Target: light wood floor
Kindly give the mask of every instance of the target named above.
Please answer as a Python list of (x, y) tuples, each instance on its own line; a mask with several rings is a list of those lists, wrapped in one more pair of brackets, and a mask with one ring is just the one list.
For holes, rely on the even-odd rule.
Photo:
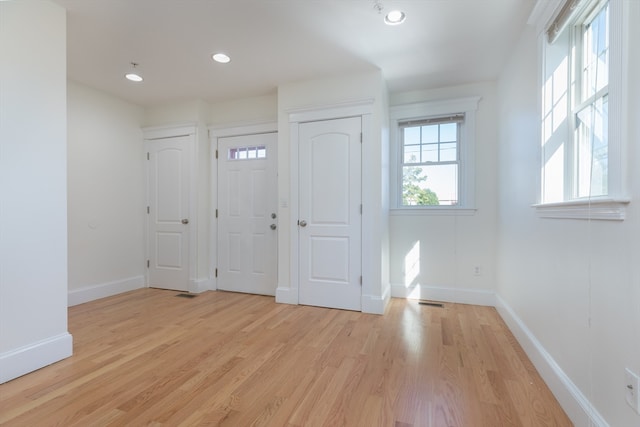
[(0, 386), (0, 425), (5, 426), (260, 426), (448, 426), (463, 427), (534, 426), (567, 426), (571, 423), (493, 308), (447, 304), (442, 308), (418, 305), (416, 301), (393, 300), (384, 316), (312, 307), (275, 304), (273, 298), (222, 292), (208, 292), (191, 299), (176, 297), (177, 292), (145, 289), (69, 308), (69, 329), (74, 338), (74, 356)]

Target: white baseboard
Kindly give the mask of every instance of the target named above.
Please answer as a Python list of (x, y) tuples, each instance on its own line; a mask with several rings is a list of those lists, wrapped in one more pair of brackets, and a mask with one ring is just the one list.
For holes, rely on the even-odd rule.
[(87, 286), (77, 289), (72, 290), (68, 292), (68, 306), (72, 306), (118, 294), (145, 287), (145, 278), (141, 275), (117, 281), (110, 282), (102, 284)]
[(216, 289), (215, 285), (211, 279), (206, 278), (204, 279), (200, 279), (190, 280), (189, 287), (189, 293), (201, 293), (210, 290), (214, 290)]
[(500, 296), (496, 296), (496, 308), (503, 319), (522, 347), (573, 423), (577, 426), (583, 426), (588, 425), (598, 427), (609, 427), (609, 425), (594, 407), (589, 400), (571, 380), (513, 310)]
[(395, 284), (391, 286), (391, 297), (396, 298), (401, 298), (422, 299), (454, 303), (469, 304), (485, 306), (496, 306), (496, 294), (492, 291), (468, 289), (461, 289), (453, 288), (418, 285), (410, 287)]
[(377, 314), (381, 315), (385, 313), (386, 308), (390, 300), (391, 296), (390, 286), (386, 286), (383, 292), (383, 296), (362, 295), (362, 312), (364, 313)]
[(298, 305), (298, 290), (287, 287), (278, 286), (276, 290), (275, 301), (278, 303), (282, 303), (289, 304)]
[(73, 340), (70, 334), (66, 332), (4, 353), (0, 355), (0, 384), (21, 376), (71, 356), (73, 349)]

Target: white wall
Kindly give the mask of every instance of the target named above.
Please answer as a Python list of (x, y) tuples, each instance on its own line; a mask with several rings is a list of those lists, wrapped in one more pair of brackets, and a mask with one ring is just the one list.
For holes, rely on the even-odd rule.
[(67, 201), (66, 178), (66, 17), (64, 9), (48, 1), (32, 2), (0, 2), (0, 383), (72, 355), (72, 339), (67, 330)]
[(209, 105), (205, 102), (201, 100), (188, 101), (159, 105), (145, 108), (142, 126), (146, 127), (179, 125), (183, 125), (187, 123), (195, 123), (202, 118), (206, 119), (209, 115)]
[(213, 126), (224, 126), (229, 127), (235, 125), (260, 123), (269, 122), (276, 122), (278, 112), (277, 108), (278, 102), (277, 94), (270, 95), (219, 102), (211, 104), (210, 117), (208, 123)]
[(70, 305), (144, 286), (144, 248), (145, 202), (143, 142), (140, 126), (143, 116), (143, 109), (101, 92), (70, 81), (68, 87), (68, 213), (69, 251), (69, 301)]
[[(625, 402), (624, 367), (640, 372), (640, 204), (640, 159), (640, 82), (630, 78), (628, 114), (628, 150), (624, 158), (629, 166), (630, 203), (625, 221), (602, 221), (543, 219), (537, 217), (532, 204), (536, 203), (540, 184), (539, 93), (537, 87), (539, 66), (537, 61), (538, 43), (534, 29), (527, 28), (499, 82), (499, 124), (500, 128), (499, 169), (500, 187), (499, 210), (500, 231), (497, 269), (499, 309), (539, 370), (577, 426), (590, 425), (581, 404), (594, 406), (593, 419), (600, 425), (627, 427), (640, 425), (640, 418)], [(640, 76), (640, 28), (632, 24), (628, 57), (630, 63), (629, 76)], [(640, 21), (640, 2), (628, 0), (630, 23)]]
[(291, 179), (298, 179), (290, 174), (290, 150), (289, 111), (307, 108), (325, 107), (341, 103), (373, 99), (373, 107), (370, 144), (363, 145), (363, 203), (365, 211), (363, 215), (363, 230), (369, 234), (365, 237), (375, 243), (363, 247), (363, 310), (382, 311), (389, 297), (389, 285), (387, 277), (388, 249), (385, 245), (388, 230), (387, 217), (388, 200), (382, 200), (386, 192), (388, 176), (385, 169), (388, 162), (387, 140), (383, 140), (388, 133), (388, 114), (386, 88), (380, 71), (370, 73), (281, 85), (278, 89), (278, 171), (279, 215), (280, 224), (278, 238), (278, 289), (276, 295), (276, 301), (297, 302), (297, 278), (290, 278), (291, 258), (291, 235), (290, 224), (298, 219), (291, 216)]
[[(497, 91), (495, 83), (478, 83), (425, 91), (417, 91), (390, 95), (390, 105), (394, 106), (418, 102), (444, 100), (477, 96), (481, 97), (476, 115), (475, 166), (475, 195), (477, 211), (472, 215), (394, 215), (393, 209), (390, 218), (390, 248), (391, 254), (390, 271), (393, 296), (431, 299), (493, 305), (494, 298), (497, 232), (497, 126), (499, 119), (497, 113)], [(413, 257), (419, 260), (419, 272), (407, 271), (405, 264), (413, 265)], [(480, 267), (480, 276), (475, 273), (475, 266)], [(397, 149), (392, 140), (392, 149)]]

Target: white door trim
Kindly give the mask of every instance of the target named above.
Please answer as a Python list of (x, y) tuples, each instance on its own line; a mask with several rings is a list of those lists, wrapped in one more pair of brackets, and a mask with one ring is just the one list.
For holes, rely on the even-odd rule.
[[(190, 147), (190, 156), (189, 163), (190, 167), (189, 186), (189, 247), (188, 251), (189, 257), (189, 280), (188, 284), (190, 292), (195, 277), (197, 277), (197, 226), (197, 176), (198, 172), (196, 159), (197, 157), (197, 126), (194, 124), (183, 124), (185, 125), (146, 127), (142, 128), (144, 140), (144, 147), (143, 160), (146, 166), (145, 171), (146, 184), (145, 189), (145, 194), (146, 206), (150, 206), (149, 179), (149, 167), (147, 161), (147, 155), (149, 144), (153, 144), (154, 141), (181, 136), (190, 136), (189, 141)], [(145, 230), (144, 234), (145, 242), (145, 262), (150, 258), (149, 237), (148, 233), (149, 223), (149, 216), (145, 214)], [(148, 270), (145, 264), (145, 286), (149, 288), (149, 277)]]
[(218, 168), (218, 164), (216, 154), (218, 147), (218, 139), (224, 137), (239, 136), (255, 134), (277, 132), (278, 128), (277, 122), (273, 121), (266, 122), (256, 122), (240, 124), (224, 125), (213, 125), (208, 127), (208, 132), (211, 156), (210, 161), (210, 198), (209, 251), (210, 276), (211, 290), (217, 290), (218, 286), (215, 271), (217, 267), (218, 251), (217, 242), (217, 219), (215, 214), (218, 204), (218, 188), (217, 184)]
[[(371, 141), (372, 136), (370, 131), (372, 122), (374, 99), (367, 99), (323, 106), (301, 108), (288, 110), (290, 133), (289, 161), (290, 171), (290, 186), (289, 190), (290, 204), (289, 242), (290, 246), (289, 259), (290, 280), (288, 289), (279, 279), (276, 294), (276, 302), (299, 304), (299, 248), (298, 237), (299, 201), (298, 193), (299, 189), (298, 181), (299, 167), (299, 137), (298, 133), (300, 124), (304, 122), (335, 119), (358, 116), (362, 117), (363, 147)], [(372, 212), (367, 212), (366, 205), (365, 192), (363, 191), (362, 197), (364, 207), (361, 226), (363, 231), (361, 242), (363, 289), (363, 293), (365, 289), (364, 285), (370, 278), (371, 267), (366, 260), (364, 248), (369, 247), (372, 243), (369, 233), (364, 232), (371, 223)], [(363, 163), (365, 158), (363, 149)], [(363, 167), (361, 173), (365, 172)], [(285, 223), (280, 226), (285, 227)]]

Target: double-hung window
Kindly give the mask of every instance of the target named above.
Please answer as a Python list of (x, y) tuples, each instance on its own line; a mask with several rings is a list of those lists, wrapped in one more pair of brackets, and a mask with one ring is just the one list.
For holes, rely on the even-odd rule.
[(438, 206), (443, 205), (454, 206), (458, 204), (459, 196), (459, 179), (460, 159), (459, 152), (460, 126), (464, 121), (464, 115), (460, 115), (430, 118), (416, 121), (406, 121), (399, 124), (402, 143), (402, 206)]
[(624, 219), (624, 204), (629, 200), (624, 198), (622, 156), (625, 136), (624, 99), (623, 41), (626, 25), (623, 12), (623, 2), (611, 2), (607, 0), (564, 0), (542, 39), (543, 76), (541, 92), (542, 96), (542, 178), (540, 204), (536, 205), (542, 217), (609, 219)]
[(391, 175), (391, 208), (397, 213), (437, 213), (458, 214), (473, 213), (475, 209), (474, 192), (474, 163), (475, 115), (480, 98), (475, 97), (442, 101), (424, 102), (391, 107), (390, 115), (392, 132)]

